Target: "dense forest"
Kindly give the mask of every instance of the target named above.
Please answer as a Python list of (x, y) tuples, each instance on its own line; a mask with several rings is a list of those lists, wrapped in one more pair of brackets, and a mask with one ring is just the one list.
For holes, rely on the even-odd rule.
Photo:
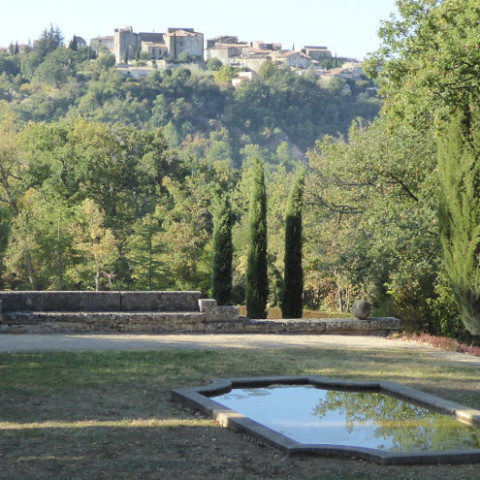
[[(398, 14), (383, 24), (380, 34), (383, 46), (367, 61), (372, 80), (334, 82), (322, 88), (312, 71), (302, 76), (268, 62), (261, 68), (260, 78), (234, 89), (230, 81), (235, 72), (231, 67), (210, 63), (201, 68), (175, 65), (138, 80), (117, 73), (112, 55), (77, 47), (73, 41), (65, 45), (60, 30), (50, 27), (27, 49), (12, 45), (0, 57), (0, 287), (15, 289), (199, 289), (210, 295), (212, 286), (213, 232), (213, 206), (227, 194), (233, 217), (233, 302), (244, 303), (248, 250), (248, 212), (256, 165), (263, 165), (267, 195), (269, 305), (280, 304), (283, 292), (286, 207), (291, 187), (299, 171), (305, 171), (303, 203), (303, 249), (304, 305), (313, 309), (347, 311), (355, 299), (366, 298), (374, 304), (375, 314), (399, 316), (408, 329), (453, 336), (479, 333), (477, 307), (480, 303), (479, 287), (458, 279), (479, 277), (478, 187), (480, 172), (466, 182), (478, 156), (477, 124), (479, 47), (475, 29), (480, 7), (472, 0), (465, 1), (461, 10), (455, 0), (398, 0)], [(452, 156), (471, 159), (459, 189), (472, 195), (450, 206), (451, 197), (457, 197), (460, 166), (447, 163)], [(469, 207), (470, 233), (455, 236), (455, 211)], [(451, 267), (459, 263), (456, 247), (465, 236), (469, 245), (459, 254), (470, 261), (456, 277)], [(382, 101), (367, 93), (374, 80), (381, 89)]]

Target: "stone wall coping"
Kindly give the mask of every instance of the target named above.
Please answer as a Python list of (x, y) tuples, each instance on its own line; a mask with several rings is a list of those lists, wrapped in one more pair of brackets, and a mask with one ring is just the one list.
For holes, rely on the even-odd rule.
[(146, 311), (200, 311), (198, 302), (201, 297), (201, 291), (65, 291), (1, 291), (0, 296), (1, 312), (20, 312), (24, 311), (41, 312), (123, 312)]

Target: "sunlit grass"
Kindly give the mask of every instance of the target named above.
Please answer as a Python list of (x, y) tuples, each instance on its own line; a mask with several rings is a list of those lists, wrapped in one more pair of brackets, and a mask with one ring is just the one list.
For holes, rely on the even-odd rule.
[(153, 419), (127, 419), (115, 421), (110, 421), (90, 420), (70, 422), (66, 421), (52, 421), (25, 423), (19, 422), (0, 422), (0, 432), (5, 431), (47, 429), (77, 429), (97, 427), (124, 428), (141, 428), (162, 427), (167, 428), (186, 426), (192, 427), (207, 426), (212, 426), (212, 421), (207, 419)]

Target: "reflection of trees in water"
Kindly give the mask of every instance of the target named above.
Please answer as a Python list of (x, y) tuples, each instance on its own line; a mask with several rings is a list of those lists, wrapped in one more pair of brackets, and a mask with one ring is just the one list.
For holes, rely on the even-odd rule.
[(322, 418), (333, 412), (344, 415), (348, 432), (352, 433), (357, 425), (375, 424), (379, 426), (375, 430), (375, 438), (391, 441), (393, 445), (389, 450), (395, 451), (418, 450), (442, 450), (464, 448), (480, 448), (480, 430), (463, 424), (448, 416), (435, 413), (427, 409), (389, 396), (373, 392), (326, 391), (325, 400), (321, 400), (311, 413), (315, 416)]
[(270, 396), (272, 392), (266, 388), (246, 388), (242, 389), (233, 389), (229, 393), (225, 395), (225, 399), (232, 400), (241, 400), (253, 397), (265, 397)]

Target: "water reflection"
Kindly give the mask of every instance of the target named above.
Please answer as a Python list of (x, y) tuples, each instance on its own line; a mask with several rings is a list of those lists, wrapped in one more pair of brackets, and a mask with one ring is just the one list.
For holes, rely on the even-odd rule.
[(460, 449), (471, 449), (480, 448), (480, 430), (463, 424), (448, 416), (435, 413), (425, 408), (377, 392), (324, 390), (310, 385), (278, 385), (264, 388), (235, 389), (226, 394), (215, 397), (216, 401), (292, 439), (305, 444), (325, 444), (373, 448), (393, 452)]

